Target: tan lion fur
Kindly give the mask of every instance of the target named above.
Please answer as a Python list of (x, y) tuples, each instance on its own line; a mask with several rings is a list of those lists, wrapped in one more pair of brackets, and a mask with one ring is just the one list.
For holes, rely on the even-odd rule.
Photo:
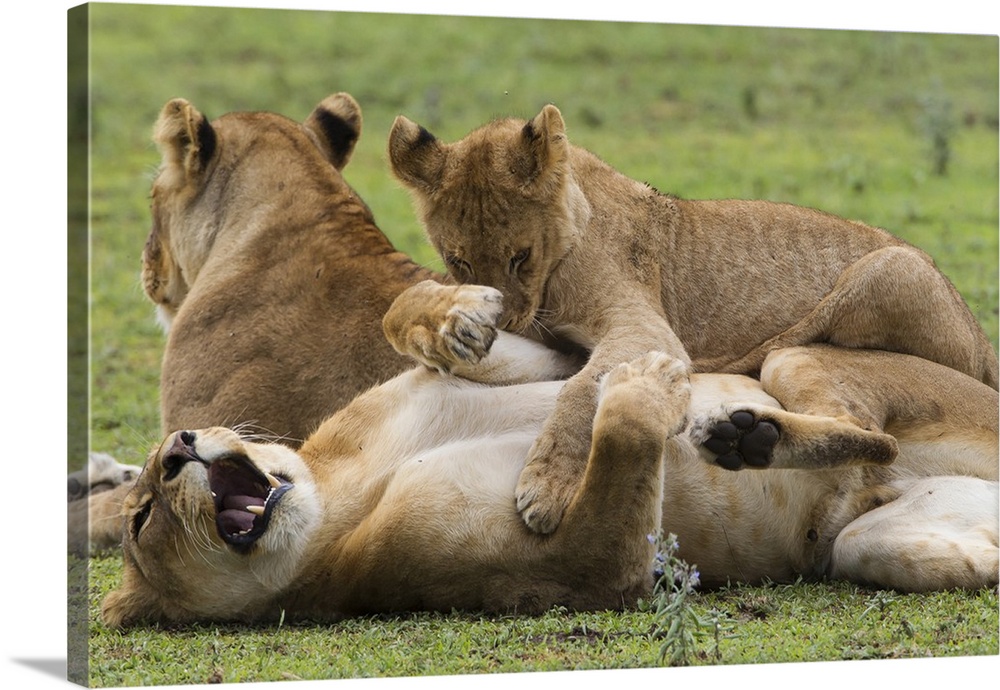
[[(583, 478), (556, 532), (543, 536), (526, 529), (512, 499), (528, 449), (554, 408), (564, 377), (576, 364), (535, 342), (495, 330), (502, 309), (495, 289), (423, 283), (403, 293), (385, 317), (386, 332), (396, 345), (425, 364), (365, 393), (327, 420), (297, 452), (280, 445), (249, 441), (224, 428), (171, 433), (153, 453), (126, 502), (125, 567), (122, 584), (102, 602), (103, 619), (111, 626), (199, 621), (321, 619), (378, 611), (477, 609), (534, 614), (556, 604), (576, 609), (622, 608), (649, 594), (652, 583), (652, 535), (661, 530), (678, 534), (684, 559), (697, 565), (706, 584), (831, 576), (909, 591), (997, 585), (997, 576), (998, 392), (954, 370), (907, 355), (818, 346), (776, 351), (764, 363), (763, 381), (730, 374), (687, 374), (685, 363), (662, 353), (647, 353), (601, 377), (589, 457)], [(731, 472), (718, 467), (702, 443), (706, 436), (746, 411), (781, 430), (769, 453), (778, 468)], [(223, 525), (222, 510), (243, 511), (229, 489), (236, 466), (262, 489), (282, 484), (283, 496), (241, 516), (250, 539)], [(873, 425), (868, 431), (854, 422), (863, 417)], [(464, 379), (433, 369), (460, 371)]]
[(688, 201), (665, 195), (614, 170), (591, 153), (569, 143), (560, 110), (549, 104), (532, 120), (501, 119), (487, 124), (454, 143), (446, 144), (401, 115), (394, 121), (387, 149), (394, 173), (409, 188), (428, 236), (457, 281), (499, 288), (505, 304), (501, 327), (551, 343), (568, 341), (590, 352), (589, 363), (565, 388), (556, 410), (533, 449), (518, 487), (518, 502), (527, 525), (541, 532), (553, 531), (576, 486), (586, 460), (597, 379), (615, 365), (656, 348), (691, 364), (694, 371), (756, 375), (769, 351), (816, 342), (907, 353), (944, 364), (996, 388), (998, 363), (991, 345), (964, 301), (927, 255), (885, 231), (808, 208), (763, 201)]
[[(361, 109), (349, 94), (339, 92), (321, 101), (303, 123), (267, 112), (233, 112), (210, 121), (185, 99), (166, 102), (154, 127), (154, 139), (163, 159), (152, 189), (152, 226), (142, 254), (142, 285), (168, 332), (161, 373), (161, 425), (163, 433), (182, 428), (232, 426), (296, 447), (331, 414), (366, 389), (403, 371), (410, 364), (385, 342), (380, 319), (399, 292), (416, 281), (434, 276), (395, 249), (376, 225), (370, 209), (340, 174), (350, 158), (362, 127)], [(94, 549), (121, 543), (117, 505), (130, 485), (126, 484), (88, 502), (70, 503), (70, 551), (87, 553), (87, 523)]]
[[(376, 225), (371, 211), (341, 175), (361, 130), (361, 111), (354, 99), (341, 92), (322, 101), (303, 124), (270, 113), (230, 113), (206, 126), (204, 117), (183, 99), (167, 103), (155, 128), (155, 138), (165, 160), (152, 192), (153, 226), (143, 254), (143, 285), (169, 326), (161, 380), (161, 418), (164, 431), (203, 426), (243, 424), (260, 433), (299, 444), (334, 410), (346, 404), (360, 391), (401, 371), (404, 364), (382, 337), (379, 319), (400, 291), (415, 281), (432, 275), (395, 250)], [(209, 126), (215, 143), (213, 155), (203, 163), (197, 156)]]

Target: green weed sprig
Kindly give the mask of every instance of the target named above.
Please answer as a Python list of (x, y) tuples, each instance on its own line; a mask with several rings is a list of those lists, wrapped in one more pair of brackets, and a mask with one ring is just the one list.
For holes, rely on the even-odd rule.
[(697, 611), (694, 601), (700, 577), (696, 567), (688, 564), (676, 555), (679, 548), (677, 537), (671, 533), (665, 539), (660, 535), (649, 535), (648, 539), (657, 547), (653, 568), (657, 578), (650, 607), (654, 614), (654, 621), (651, 633), (655, 639), (662, 639), (659, 654), (659, 663), (667, 662), (672, 666), (688, 664), (704, 639), (712, 640), (710, 651), (717, 661), (721, 661), (720, 642), (729, 626), (726, 617), (715, 609), (703, 615)]

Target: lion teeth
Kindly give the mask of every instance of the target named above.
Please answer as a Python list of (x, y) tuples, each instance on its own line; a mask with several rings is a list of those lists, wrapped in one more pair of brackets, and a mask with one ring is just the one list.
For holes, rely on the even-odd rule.
[(258, 516), (263, 516), (265, 511), (264, 506), (253, 505), (249, 505), (245, 507), (247, 511), (254, 514)]
[(279, 480), (268, 472), (264, 472), (265, 477), (272, 488), (280, 488), (282, 484)]

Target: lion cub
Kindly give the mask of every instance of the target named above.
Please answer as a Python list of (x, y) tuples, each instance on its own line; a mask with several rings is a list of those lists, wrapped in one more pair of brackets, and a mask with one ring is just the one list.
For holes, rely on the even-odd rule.
[(448, 145), (401, 115), (393, 124), (387, 148), (394, 173), (409, 189), (429, 237), (456, 281), (497, 287), (503, 294), (504, 311), (498, 326), (545, 341), (571, 343), (590, 352), (588, 364), (564, 387), (555, 410), (532, 449), (517, 488), (517, 505), (526, 524), (545, 534), (556, 528), (585, 466), (599, 378), (614, 366), (652, 350), (664, 350), (699, 371), (756, 374), (770, 350), (814, 342), (904, 352), (939, 362), (997, 387), (997, 359), (987, 338), (959, 294), (924, 253), (883, 230), (803, 207), (762, 201), (688, 201), (665, 195), (614, 170), (591, 153), (568, 142), (560, 110), (549, 104), (532, 120), (503, 119), (488, 123), (457, 142)]

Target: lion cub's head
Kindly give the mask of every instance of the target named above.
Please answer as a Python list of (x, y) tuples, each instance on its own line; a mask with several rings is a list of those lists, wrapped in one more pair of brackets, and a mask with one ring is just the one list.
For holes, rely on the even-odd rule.
[(453, 277), (461, 282), (492, 286), (504, 293), (504, 314), (499, 324), (506, 330), (521, 331), (529, 326), (543, 301), (546, 282), (559, 261), (570, 251), (589, 219), (590, 207), (573, 178), (564, 122), (557, 108), (548, 105), (531, 121), (508, 119), (493, 121), (452, 144), (442, 143), (422, 127), (399, 115), (391, 128), (388, 150), (393, 172), (410, 190), (428, 235)]
[(187, 622), (200, 619), (250, 619), (280, 614), (267, 609), (270, 601), (294, 580), (320, 518), (319, 503), (309, 471), (297, 454), (281, 445), (247, 442), (229, 429), (213, 428), (172, 433), (150, 457), (122, 509), (125, 521), (123, 585), (103, 601), (102, 614), (107, 625), (118, 627), (143, 622)]
[(165, 104), (155, 125), (153, 137), (163, 159), (152, 189), (152, 226), (142, 256), (142, 283), (148, 298), (157, 305), (160, 322), (166, 330), (206, 262), (222, 228), (229, 225), (253, 232), (259, 212), (284, 208), (294, 210), (294, 198), (305, 196), (304, 188), (324, 182), (346, 185), (338, 173), (348, 163), (360, 133), (362, 121), (360, 107), (349, 94), (339, 93), (325, 98), (302, 124), (266, 111), (228, 113), (211, 122), (185, 99), (174, 99)]

